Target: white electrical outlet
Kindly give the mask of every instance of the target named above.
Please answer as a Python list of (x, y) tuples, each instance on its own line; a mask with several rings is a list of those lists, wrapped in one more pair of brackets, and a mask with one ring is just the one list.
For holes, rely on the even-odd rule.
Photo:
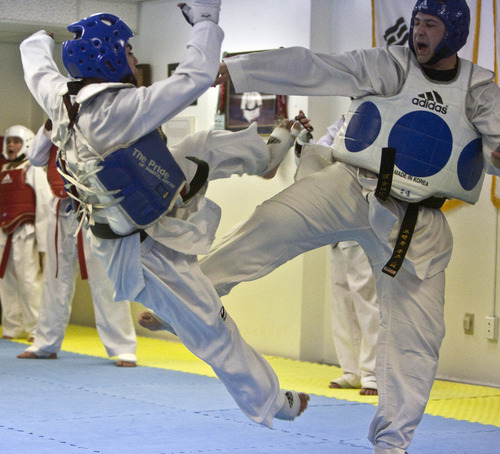
[(486, 339), (496, 341), (498, 337), (498, 317), (494, 316), (486, 316)]

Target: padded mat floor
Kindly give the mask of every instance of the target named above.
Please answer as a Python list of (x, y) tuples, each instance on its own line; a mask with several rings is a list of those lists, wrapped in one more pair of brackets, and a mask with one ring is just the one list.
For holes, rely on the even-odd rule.
[[(107, 454), (189, 454), (194, 453), (289, 454), (300, 453), (371, 454), (371, 446), (366, 437), (368, 426), (375, 410), (376, 397), (362, 396), (355, 390), (329, 390), (327, 382), (341, 374), (337, 367), (271, 357), (267, 357), (279, 375), (282, 387), (311, 393), (310, 408), (294, 422), (275, 421), (274, 428), (270, 430), (253, 423), (239, 411), (222, 384), (215, 377), (210, 368), (186, 350), (181, 344), (142, 337), (138, 339), (139, 368), (114, 368), (114, 361), (108, 359), (94, 329), (69, 326), (58, 360), (20, 360), (15, 357), (26, 348), (22, 342), (0, 340), (0, 380), (2, 392), (0, 405), (0, 454), (98, 453)], [(437, 381), (433, 389), (427, 412), (416, 433), (409, 454), (498, 454), (500, 450), (500, 389)]]

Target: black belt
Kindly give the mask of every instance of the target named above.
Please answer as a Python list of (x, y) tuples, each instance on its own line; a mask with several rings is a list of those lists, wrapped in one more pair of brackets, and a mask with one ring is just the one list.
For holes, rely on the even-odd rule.
[(143, 230), (138, 229), (124, 235), (118, 234), (113, 231), (108, 224), (102, 223), (95, 223), (92, 225), (90, 225), (90, 229), (93, 234), (97, 237), (103, 239), (118, 239), (123, 238), (139, 233), (142, 242), (147, 238), (148, 234)]
[[(383, 268), (382, 272), (394, 278), (402, 265), (410, 244), (418, 218), (419, 208), (421, 206), (434, 209), (440, 209), (443, 205), (446, 199), (445, 198), (431, 197), (416, 203), (408, 203), (407, 208), (398, 235), (392, 256)], [(380, 200), (385, 200), (389, 197), (392, 184), (392, 179), (395, 162), (396, 150), (393, 148), (383, 148), (377, 187), (375, 193)]]

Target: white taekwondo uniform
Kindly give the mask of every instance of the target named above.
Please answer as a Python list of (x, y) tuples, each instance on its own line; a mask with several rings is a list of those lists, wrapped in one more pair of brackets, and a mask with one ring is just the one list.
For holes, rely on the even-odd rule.
[[(415, 429), (422, 418), (436, 372), (439, 350), (444, 334), (444, 272), (452, 253), (452, 234), (443, 213), (437, 209), (420, 207), (414, 234), (402, 267), (394, 279), (381, 271), (391, 255), (407, 203), (392, 197), (380, 202), (375, 195), (377, 175), (369, 170), (339, 162), (297, 182), (258, 207), (250, 219), (214, 250), (202, 263), (202, 268), (221, 295), (227, 294), (233, 286), (240, 282), (259, 278), (301, 253), (335, 242), (350, 240), (358, 241), (367, 254), (373, 268), (381, 314), (377, 347), (377, 382), (379, 393), (379, 404), (369, 432), (376, 454), (403, 454), (411, 441)], [(274, 94), (315, 96), (336, 95), (358, 98), (379, 96), (384, 100), (397, 96), (404, 86), (409, 70), (417, 71), (416, 77), (428, 79), (417, 65), (410, 64), (415, 58), (408, 48), (393, 46), (387, 49), (376, 48), (334, 55), (316, 54), (306, 49), (297, 47), (239, 56), (225, 60), (237, 93), (255, 91)], [(460, 62), (458, 74), (454, 81), (438, 83), (446, 87), (456, 87), (467, 121), (482, 138), (483, 169), (489, 173), (500, 174), (490, 163), (490, 155), (500, 144), (500, 88), (492, 81), (493, 73), (473, 65), (468, 87), (459, 86), (460, 71), (468, 66)]]
[[(208, 253), (220, 218), (220, 208), (200, 191), (185, 205), (176, 208), (146, 230), (148, 236), (144, 241), (136, 234), (115, 240), (105, 240), (91, 236), (92, 251), (102, 257), (115, 289), (115, 298), (141, 302), (170, 324), (186, 347), (210, 365), (227, 388), (244, 413), (256, 422), (271, 426), (273, 417), (284, 406), (286, 397), (271, 366), (244, 341), (232, 319), (224, 311), (219, 298), (209, 280), (200, 270), (197, 255)], [(223, 32), (216, 24), (206, 20), (193, 26), (185, 54), (175, 74), (148, 87), (137, 88), (120, 84), (94, 84), (83, 88), (75, 98), (81, 105), (76, 125), (96, 152), (104, 154), (110, 150), (130, 145), (160, 126), (198, 98), (214, 81), (218, 70)], [(270, 151), (254, 127), (240, 132), (213, 131), (194, 134), (169, 149), (190, 182), (198, 167), (184, 156), (196, 156), (210, 165), (209, 180), (243, 173), (264, 175), (271, 160)], [(27, 84), (34, 96), (53, 121), (52, 141), (59, 146), (65, 139), (69, 119), (62, 100), (68, 80), (60, 74), (52, 58), (53, 40), (43, 32), (39, 32), (21, 43), (21, 53)], [(67, 151), (69, 166), (74, 159), (93, 169), (96, 159), (86, 145), (79, 144), (78, 157), (74, 146), (69, 145)], [(92, 218), (99, 222), (108, 222), (117, 229), (127, 227), (116, 211), (109, 209), (104, 217), (94, 211)]]

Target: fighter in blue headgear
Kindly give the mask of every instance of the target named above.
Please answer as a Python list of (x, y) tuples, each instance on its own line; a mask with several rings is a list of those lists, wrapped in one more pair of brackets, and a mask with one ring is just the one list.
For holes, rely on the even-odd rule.
[(465, 0), (417, 0), (412, 13), (409, 37), (409, 46), (412, 51), (415, 52), (413, 40), (413, 30), (415, 21), (415, 17), (419, 12), (437, 17), (444, 23), (446, 30), (442, 40), (434, 51), (434, 58), (426, 64), (433, 64), (444, 58), (448, 57), (458, 52), (465, 44), (469, 33), (470, 19), (470, 10)]
[(83, 19), (68, 26), (67, 29), (75, 35), (73, 39), (63, 43), (62, 50), (62, 61), (68, 72), (74, 78), (96, 78), (108, 82), (136, 82), (135, 77), (127, 60), (126, 48), (128, 40), (135, 35), (127, 24), (115, 15), (107, 13), (98, 13)]

